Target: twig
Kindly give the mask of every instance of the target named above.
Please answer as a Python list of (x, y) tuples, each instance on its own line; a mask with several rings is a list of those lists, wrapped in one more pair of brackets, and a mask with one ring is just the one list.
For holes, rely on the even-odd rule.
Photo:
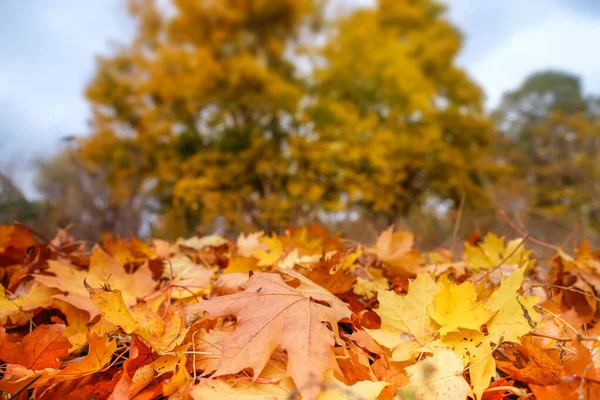
[(461, 194), (461, 198), (459, 207), (453, 231), (452, 240), (452, 251), (453, 259), (456, 259), (456, 247), (458, 231), (461, 223), (465, 204), (466, 196), (464, 189)]
[(580, 335), (580, 332), (571, 325), (566, 321), (559, 316), (552, 312), (538, 305), (534, 305), (534, 307), (536, 307), (545, 312), (551, 315), (555, 318), (556, 318), (572, 330), (576, 335)]
[(542, 287), (553, 288), (571, 291), (574, 292), (596, 299), (598, 301), (600, 301), (600, 298), (593, 294), (587, 293), (584, 291), (578, 288), (572, 287), (567, 287), (558, 285), (544, 284), (533, 284), (532, 283), (531, 288), (536, 287)]
[[(522, 240), (515, 248), (515, 249), (502, 260), (493, 268), (486, 273), (481, 279), (476, 282), (477, 283), (489, 276), (495, 271), (501, 267), (505, 262), (513, 256), (526, 241), (530, 236), (528, 233)], [(520, 269), (522, 265), (519, 265)]]
[(541, 337), (554, 340), (559, 341), (567, 342), (576, 339), (580, 341), (596, 341), (600, 342), (600, 336), (586, 336), (578, 334), (575, 338), (562, 337), (550, 335), (534, 332), (530, 332), (525, 334), (526, 335), (532, 336)]
[(508, 224), (518, 233), (523, 236), (529, 236), (530, 241), (543, 247), (549, 248), (557, 252), (563, 251), (559, 247), (535, 238), (525, 231), (517, 226), (508, 216), (503, 209), (500, 213)]

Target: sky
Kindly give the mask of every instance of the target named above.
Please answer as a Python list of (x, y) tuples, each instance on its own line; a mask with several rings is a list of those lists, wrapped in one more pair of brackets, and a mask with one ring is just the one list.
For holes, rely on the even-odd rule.
[[(32, 160), (50, 155), (61, 149), (61, 137), (86, 133), (89, 108), (83, 96), (84, 88), (93, 75), (96, 55), (109, 54), (114, 43), (127, 40), (134, 32), (123, 6), (123, 0), (0, 0), (0, 15), (3, 19), (0, 29), (0, 171), (8, 172), (28, 195), (35, 195)], [(465, 36), (464, 48), (457, 61), (486, 92), (488, 110), (497, 105), (503, 92), (516, 88), (532, 72), (547, 68), (562, 69), (581, 75), (585, 92), (600, 94), (600, 51), (596, 50), (600, 41), (600, 0), (446, 0), (450, 18)], [(335, 0), (356, 6), (372, 4), (374, 0)]]

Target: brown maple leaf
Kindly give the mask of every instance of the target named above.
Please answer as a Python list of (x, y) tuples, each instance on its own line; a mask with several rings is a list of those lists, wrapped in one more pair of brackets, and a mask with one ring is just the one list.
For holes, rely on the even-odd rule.
[(301, 282), (300, 288), (296, 289), (286, 284), (280, 275), (272, 273), (257, 273), (248, 280), (246, 291), (239, 293), (215, 298), (190, 306), (191, 310), (205, 310), (212, 316), (221, 316), (234, 315), (237, 319), (236, 331), (218, 342), (223, 351), (218, 368), (213, 377), (234, 374), (246, 368), (252, 368), (255, 378), (259, 375), (277, 348), (286, 349), (289, 359), (287, 369), (303, 397), (308, 400), (316, 399), (327, 370), (332, 368), (339, 371), (333, 348), (338, 335), (337, 322), (350, 315), (328, 305), (335, 303), (336, 298), (322, 289), (310, 288), (311, 296), (307, 296), (301, 287), (308, 285), (306, 278), (302, 279), (296, 276)]
[(380, 261), (382, 261), (389, 271), (393, 273), (415, 273), (425, 260), (419, 251), (412, 249), (414, 242), (414, 234), (410, 232), (400, 230), (394, 233), (394, 226), (392, 225), (380, 235), (374, 247), (375, 253)]

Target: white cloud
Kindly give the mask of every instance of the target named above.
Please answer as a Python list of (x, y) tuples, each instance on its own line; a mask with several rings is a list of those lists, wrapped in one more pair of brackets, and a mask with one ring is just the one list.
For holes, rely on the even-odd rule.
[(515, 32), (500, 45), (480, 60), (475, 60), (467, 66), (468, 70), (485, 89), (488, 96), (488, 105), (493, 106), (497, 105), (503, 92), (518, 87), (530, 73), (544, 69), (562, 69), (579, 75), (583, 78), (584, 88), (589, 92), (600, 93), (600, 53), (595, 50), (600, 42), (600, 25), (595, 21), (572, 13), (556, 12), (550, 16), (543, 22)]

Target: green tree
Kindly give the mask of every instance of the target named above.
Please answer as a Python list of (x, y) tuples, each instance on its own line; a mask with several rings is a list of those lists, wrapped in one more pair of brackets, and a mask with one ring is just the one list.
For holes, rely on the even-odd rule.
[(565, 218), (571, 222), (581, 217), (587, 225), (600, 229), (600, 122), (596, 99), (584, 97), (579, 78), (573, 74), (557, 71), (545, 71), (532, 74), (517, 90), (506, 93), (495, 117), (500, 130), (517, 147), (501, 156), (516, 169), (513, 179), (523, 179), (527, 184), (528, 190), (522, 194), (529, 210), (539, 210), (549, 216)]

